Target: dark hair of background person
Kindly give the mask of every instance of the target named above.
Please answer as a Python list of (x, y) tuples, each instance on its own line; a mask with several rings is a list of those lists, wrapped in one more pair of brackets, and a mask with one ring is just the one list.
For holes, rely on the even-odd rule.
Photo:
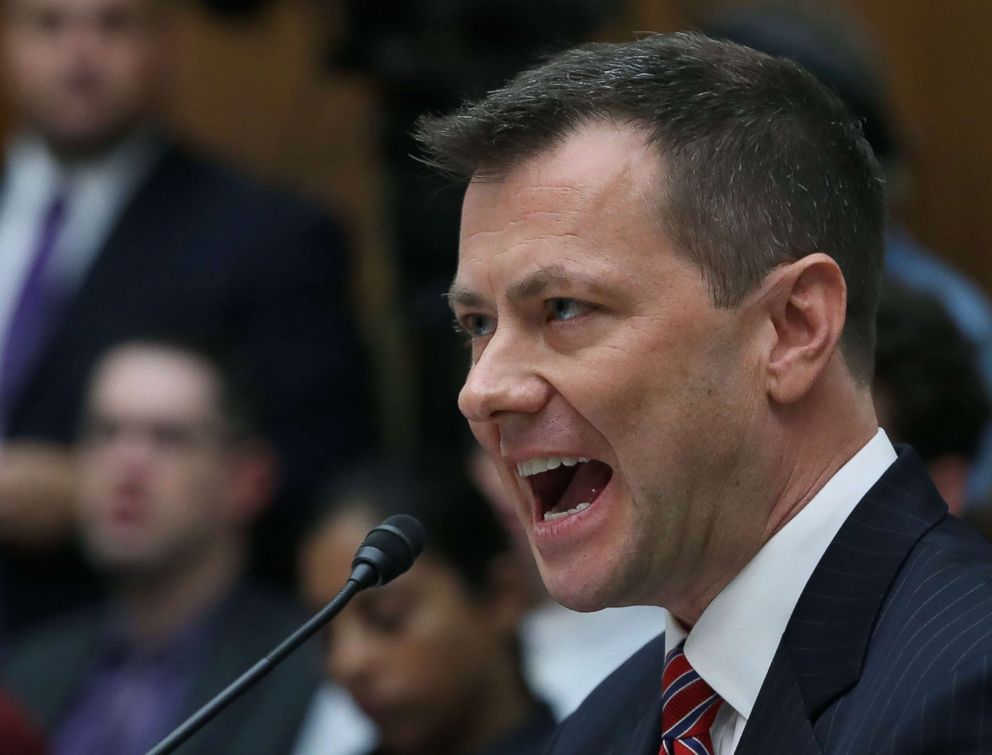
[(902, 158), (903, 146), (889, 115), (886, 86), (873, 60), (870, 46), (862, 37), (860, 28), (838, 10), (825, 6), (770, 2), (753, 7), (724, 9), (702, 19), (699, 30), (710, 36), (735, 42), (771, 55), (792, 60), (804, 67), (835, 92), (862, 123), (865, 137), (884, 166)]
[(890, 415), (887, 430), (895, 441), (909, 443), (927, 463), (944, 456), (958, 455), (970, 461), (974, 460), (992, 409), (978, 368), (976, 348), (962, 334), (939, 301), (925, 294), (886, 282), (882, 287), (878, 312), (875, 386)]
[[(225, 425), (225, 431), (232, 441), (241, 441), (258, 436), (260, 432), (254, 396), (255, 390), (247, 379), (245, 369), (232, 358), (229, 351), (215, 341), (184, 333), (164, 331), (152, 332), (118, 342), (104, 352), (103, 359), (120, 350), (131, 348), (158, 350), (187, 356), (202, 364), (212, 373), (216, 388), (216, 408)], [(87, 430), (87, 416), (84, 408), (80, 432), (84, 437)]]
[(857, 121), (838, 97), (797, 64), (696, 33), (651, 36), (629, 44), (588, 44), (566, 52), (544, 65), (520, 74), (503, 87), (447, 116), (420, 118), (417, 136), (431, 166), (459, 178), (492, 179), (552, 145), (586, 122), (611, 119), (643, 128), (660, 153), (666, 179), (657, 196), (664, 226), (676, 249), (701, 268), (707, 277), (715, 305), (730, 307), (739, 304), (774, 266), (820, 251), (836, 259), (848, 285), (847, 320), (841, 345), (853, 376), (867, 385), (873, 364), (877, 282), (882, 261), (885, 198), (883, 173)]
[(310, 532), (315, 531), (338, 515), (355, 511), (370, 512), (378, 521), (395, 514), (410, 514), (420, 521), (426, 532), (424, 552), (433, 555), (452, 567), (470, 591), (481, 593), (489, 586), (493, 561), (511, 549), (509, 537), (487, 503), (461, 470), (461, 462), (443, 466), (433, 461), (422, 459), (417, 461), (367, 461), (356, 466), (332, 482), (321, 497)]

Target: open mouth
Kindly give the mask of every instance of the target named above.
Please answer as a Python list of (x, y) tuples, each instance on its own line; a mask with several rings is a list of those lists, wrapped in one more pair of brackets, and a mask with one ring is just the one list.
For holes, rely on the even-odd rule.
[(551, 521), (576, 514), (589, 508), (599, 496), (612, 477), (612, 468), (604, 462), (582, 457), (545, 457), (528, 460), (517, 465), (518, 474), (527, 480), (534, 494), (538, 508), (538, 516), (545, 521)]

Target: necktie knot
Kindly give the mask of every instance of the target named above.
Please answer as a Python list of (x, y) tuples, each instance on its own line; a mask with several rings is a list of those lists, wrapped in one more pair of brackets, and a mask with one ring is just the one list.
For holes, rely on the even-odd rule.
[(704, 681), (692, 667), (685, 655), (683, 642), (669, 652), (666, 658), (662, 681), (663, 694), (662, 701), (662, 746), (659, 755), (711, 755), (712, 749), (710, 730), (722, 701), (718, 694)]

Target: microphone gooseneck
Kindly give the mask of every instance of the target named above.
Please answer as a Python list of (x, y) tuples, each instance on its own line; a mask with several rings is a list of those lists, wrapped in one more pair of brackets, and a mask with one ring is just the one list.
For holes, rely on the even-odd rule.
[(408, 570), (422, 550), (425, 534), (421, 523), (412, 516), (402, 514), (392, 516), (370, 531), (356, 553), (352, 566), (352, 573), (345, 585), (326, 606), (267, 655), (185, 721), (145, 755), (165, 755), (172, 752), (247, 689), (268, 673), (289, 654), (318, 631), (343, 609), (353, 596), (364, 589), (385, 584)]

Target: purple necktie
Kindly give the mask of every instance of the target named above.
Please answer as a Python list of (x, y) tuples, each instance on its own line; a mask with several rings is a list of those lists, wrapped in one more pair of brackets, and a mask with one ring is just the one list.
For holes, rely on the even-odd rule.
[(60, 190), (48, 206), (41, 223), (33, 257), (10, 320), (0, 359), (0, 410), (4, 419), (9, 419), (13, 403), (52, 326), (59, 302), (58, 287), (52, 279), (49, 269), (57, 238), (65, 220), (67, 202), (65, 192)]

